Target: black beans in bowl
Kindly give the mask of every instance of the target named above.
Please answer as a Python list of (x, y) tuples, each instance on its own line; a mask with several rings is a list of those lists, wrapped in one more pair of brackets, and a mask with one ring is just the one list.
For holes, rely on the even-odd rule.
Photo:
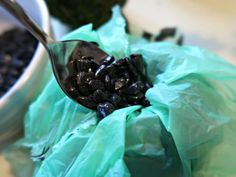
[(0, 35), (0, 97), (4, 95), (14, 84), (19, 78), (26, 68), (30, 62), (33, 56), (37, 46), (38, 42), (29, 32), (23, 29), (15, 27), (15, 28), (9, 30), (4, 32)]

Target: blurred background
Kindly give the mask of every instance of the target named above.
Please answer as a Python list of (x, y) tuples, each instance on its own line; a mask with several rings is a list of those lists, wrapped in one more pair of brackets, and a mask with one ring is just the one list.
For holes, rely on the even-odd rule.
[(145, 29), (155, 33), (159, 29), (168, 26), (176, 26), (183, 32), (184, 36), (184, 44), (189, 44), (199, 46), (210, 50), (215, 52), (227, 60), (232, 62), (236, 65), (236, 22), (235, 24), (236, 12), (235, 10), (236, 6), (236, 1), (232, 0), (227, 0), (223, 1), (219, 0), (180, 0), (176, 1), (172, 0), (129, 0), (126, 7), (124, 9), (125, 14), (129, 20), (131, 22)]
[[(236, 14), (235, 7), (236, 9), (236, 1), (232, 0), (220, 1), (222, 0), (180, 0), (176, 1), (172, 0), (128, 0), (124, 6), (124, 13), (130, 24), (132, 24), (154, 34), (159, 32), (159, 30), (165, 27), (178, 27), (184, 34), (184, 44), (196, 45), (210, 50), (215, 52), (227, 60), (236, 64), (235, 54), (236, 56), (236, 48), (235, 44), (236, 40), (236, 26), (235, 22)], [(100, 21), (96, 21), (95, 27), (97, 27), (103, 23), (109, 16), (107, 12)], [(123, 5), (126, 1), (120, 0), (119, 3)], [(72, 26), (76, 26), (76, 23), (70, 22)], [(88, 19), (93, 17), (87, 17)], [(107, 6), (108, 9), (111, 8)], [(110, 6), (112, 6), (111, 2)], [(47, 0), (52, 1), (54, 0)]]

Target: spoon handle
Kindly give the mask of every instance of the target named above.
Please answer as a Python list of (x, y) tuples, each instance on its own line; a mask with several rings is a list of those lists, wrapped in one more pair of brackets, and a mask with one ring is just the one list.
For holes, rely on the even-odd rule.
[(52, 39), (37, 25), (31, 17), (27, 15), (23, 9), (16, 1), (17, 0), (0, 0), (0, 5), (1, 5), (9, 12), (18, 20), (31, 32), (33, 36), (39, 40), (44, 46), (47, 50), (47, 44), (52, 43), (53, 43), (53, 39)]

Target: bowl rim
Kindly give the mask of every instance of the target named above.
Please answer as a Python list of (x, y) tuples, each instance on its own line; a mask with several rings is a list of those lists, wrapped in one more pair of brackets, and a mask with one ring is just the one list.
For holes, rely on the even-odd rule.
[[(8, 102), (17, 92), (17, 91), (21, 89), (30, 78), (30, 76), (41, 61), (44, 54), (45, 50), (42, 44), (40, 43), (38, 43), (35, 51), (31, 60), (29, 64), (26, 68), (24, 72), (22, 74), (17, 80), (14, 84), (0, 99), (0, 108)], [(44, 1), (40, 0), (35, 0), (36, 5), (38, 5), (40, 13), (41, 19), (41, 26), (40, 26), (48, 35), (50, 32), (50, 17), (48, 9)]]

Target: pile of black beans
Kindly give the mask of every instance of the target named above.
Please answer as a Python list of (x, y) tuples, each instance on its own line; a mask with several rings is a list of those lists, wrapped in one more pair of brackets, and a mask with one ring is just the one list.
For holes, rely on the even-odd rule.
[(32, 57), (37, 46), (37, 41), (30, 33), (25, 30), (18, 28), (14, 28), (5, 32), (0, 35), (0, 97), (6, 93), (14, 84), (23, 72), (29, 63)]
[(145, 107), (150, 105), (149, 101), (145, 97), (145, 93), (151, 86), (147, 80), (145, 76), (145, 70), (144, 63), (143, 59), (141, 55), (133, 55), (117, 60), (112, 56), (108, 56), (103, 59), (99, 64), (91, 57), (83, 56), (79, 56), (70, 60), (67, 64), (69, 71), (70, 75), (67, 79), (67, 84), (71, 85), (70, 93), (75, 97), (76, 97), (78, 102), (87, 107), (94, 110), (97, 110), (97, 114), (100, 119), (105, 117), (114, 111), (114, 110), (132, 105), (141, 105)]

